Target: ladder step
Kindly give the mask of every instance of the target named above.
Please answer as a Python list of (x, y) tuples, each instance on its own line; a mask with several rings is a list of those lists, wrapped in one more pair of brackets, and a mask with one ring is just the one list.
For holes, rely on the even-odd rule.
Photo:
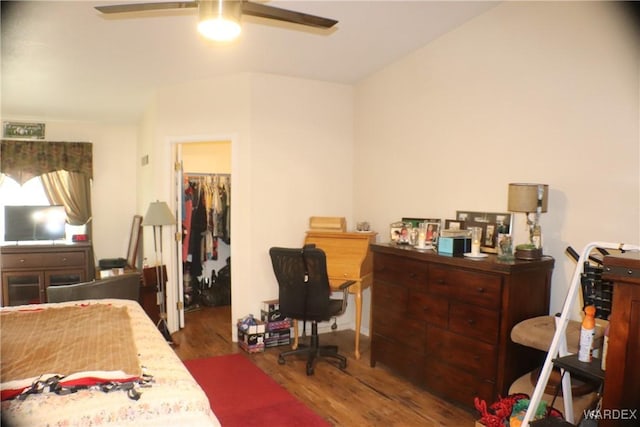
[(529, 425), (532, 427), (575, 427), (575, 425), (568, 422), (562, 419), (555, 417), (549, 417), (543, 419), (532, 421)]
[(601, 360), (593, 358), (591, 362), (582, 362), (578, 360), (578, 356), (575, 354), (565, 356), (563, 357), (553, 359), (553, 364), (558, 367), (564, 369), (577, 376), (597, 381), (601, 383), (604, 381), (605, 373), (601, 368)]

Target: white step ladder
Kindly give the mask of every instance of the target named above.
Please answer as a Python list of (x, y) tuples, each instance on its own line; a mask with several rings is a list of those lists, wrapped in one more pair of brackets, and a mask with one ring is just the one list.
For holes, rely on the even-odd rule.
[[(573, 306), (577, 295), (580, 290), (582, 269), (592, 250), (596, 248), (627, 251), (640, 251), (640, 246), (621, 243), (597, 242), (593, 242), (586, 245), (581, 253), (573, 275), (571, 284), (566, 297), (560, 317), (556, 319), (556, 331), (554, 335), (543, 366), (524, 418), (521, 425), (523, 427), (529, 427), (532, 418), (541, 400), (550, 375), (553, 368), (553, 361), (558, 355), (565, 356), (566, 346), (565, 334), (569, 319), (569, 313)], [(573, 423), (573, 411), (570, 374), (567, 370), (562, 377), (562, 383), (563, 399), (565, 407), (565, 416), (569, 422)]]

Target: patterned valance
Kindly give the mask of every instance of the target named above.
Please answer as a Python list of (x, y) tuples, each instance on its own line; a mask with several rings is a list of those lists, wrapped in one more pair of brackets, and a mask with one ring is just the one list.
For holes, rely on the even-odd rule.
[(22, 184), (34, 177), (51, 172), (61, 170), (83, 174), (92, 179), (92, 144), (83, 142), (60, 142), (29, 140), (1, 140), (0, 145), (0, 172), (6, 174)]

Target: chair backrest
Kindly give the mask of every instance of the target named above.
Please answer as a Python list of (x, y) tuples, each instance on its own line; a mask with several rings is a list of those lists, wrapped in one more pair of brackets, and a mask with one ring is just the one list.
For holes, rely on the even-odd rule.
[(269, 250), (275, 276), (279, 286), (279, 304), (280, 310), (283, 315), (294, 319), (324, 321), (329, 319), (330, 288), (326, 264), (326, 257), (325, 252), (313, 245), (308, 245), (303, 248), (284, 248), (274, 247)]
[[(582, 267), (581, 280), (581, 289), (582, 293), (583, 311), (586, 306), (593, 305), (596, 309), (595, 317), (601, 319), (607, 320), (611, 312), (613, 289), (613, 283), (602, 279), (603, 268), (601, 258), (590, 255), (584, 263)], [(579, 254), (570, 246), (566, 248), (566, 253), (577, 262), (579, 259)], [(609, 254), (606, 250), (599, 248), (595, 248), (603, 255)]]
[(583, 301), (583, 308), (589, 305), (595, 306), (596, 310), (595, 317), (607, 320), (611, 312), (613, 288), (613, 282), (602, 280), (603, 267), (600, 265), (593, 265), (585, 261), (581, 278), (581, 285)]
[(89, 282), (67, 285), (47, 286), (47, 302), (56, 302), (73, 301), (89, 299), (104, 299), (109, 298), (122, 299), (126, 299), (138, 301), (140, 289), (140, 272), (128, 272), (123, 274)]

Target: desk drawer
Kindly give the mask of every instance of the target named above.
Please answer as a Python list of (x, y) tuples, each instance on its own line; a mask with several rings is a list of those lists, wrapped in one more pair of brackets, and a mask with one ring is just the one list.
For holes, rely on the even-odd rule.
[(408, 317), (417, 319), (428, 322), (429, 324), (438, 326), (442, 328), (447, 328), (449, 317), (449, 301), (445, 298), (436, 295), (419, 292), (411, 292), (408, 307)]
[(496, 275), (486, 274), (475, 271), (473, 272), (464, 270), (445, 268), (437, 266), (432, 266), (429, 275), (429, 281), (428, 283), (429, 291), (435, 293), (472, 304), (494, 309), (500, 308), (501, 302), (501, 278)]
[(84, 252), (59, 252), (55, 253), (49, 253), (43, 254), (42, 267), (67, 267), (71, 266), (78, 267), (82, 267), (86, 264)]

